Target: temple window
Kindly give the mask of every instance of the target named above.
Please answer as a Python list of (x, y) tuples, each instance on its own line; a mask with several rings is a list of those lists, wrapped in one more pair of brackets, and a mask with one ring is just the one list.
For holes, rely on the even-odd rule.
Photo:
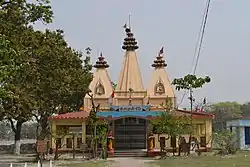
[(80, 148), (82, 143), (82, 138), (78, 137), (77, 140), (77, 148)]
[(171, 146), (171, 147), (176, 148), (176, 136), (171, 136), (170, 140)]
[(67, 138), (66, 141), (66, 148), (72, 148), (73, 146), (73, 139), (71, 138)]
[(62, 142), (61, 144), (62, 139), (60, 138), (56, 138), (56, 144), (57, 148), (61, 148), (62, 146)]
[(97, 95), (101, 95), (105, 94), (104, 86), (100, 83), (98, 84), (97, 85), (95, 91), (95, 92)]

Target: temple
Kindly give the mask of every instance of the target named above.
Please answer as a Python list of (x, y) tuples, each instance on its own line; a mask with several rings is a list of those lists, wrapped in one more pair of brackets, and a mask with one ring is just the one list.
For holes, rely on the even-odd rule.
[[(157, 154), (151, 154), (159, 151), (162, 145), (156, 134), (151, 135), (148, 127), (151, 119), (158, 116), (163, 112), (168, 112), (164, 106), (166, 101), (170, 102), (169, 110), (184, 115), (191, 116), (191, 112), (185, 110), (177, 109), (176, 104), (176, 96), (166, 69), (167, 64), (164, 58), (164, 52), (163, 48), (157, 53), (156, 57), (151, 66), (152, 72), (147, 89), (144, 87), (136, 51), (139, 47), (131, 28), (125, 28), (126, 37), (124, 39), (122, 47), (124, 51), (123, 63), (122, 63), (118, 78), (117, 86), (114, 87), (107, 70), (109, 66), (102, 53), (101, 53), (96, 62), (93, 66), (96, 70), (93, 75), (93, 79), (89, 86), (93, 99), (94, 103), (99, 105), (99, 110), (97, 114), (100, 119), (107, 119), (112, 130), (111, 136), (113, 145), (108, 147), (113, 154), (121, 150), (144, 150), (149, 157)], [(73, 149), (79, 150), (82, 144), (89, 143), (90, 135), (88, 128), (87, 118), (92, 107), (92, 100), (89, 93), (84, 97), (84, 106), (81, 111), (51, 116), (50, 118), (52, 135), (50, 145), (54, 149), (57, 142), (59, 150), (69, 151)], [(200, 144), (199, 148), (205, 151), (211, 149), (212, 127), (212, 123), (213, 115), (205, 113), (192, 111), (194, 135), (198, 140)], [(165, 139), (163, 134), (160, 138), (164, 138), (164, 147), (171, 150), (178, 147), (178, 138)], [(67, 134), (62, 136), (58, 135), (61, 129), (67, 129)], [(185, 137), (189, 137), (188, 133)]]

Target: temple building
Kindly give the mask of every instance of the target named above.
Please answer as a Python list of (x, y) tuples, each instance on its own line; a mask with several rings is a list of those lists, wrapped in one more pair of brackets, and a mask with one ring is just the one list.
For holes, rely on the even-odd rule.
[[(149, 149), (149, 130), (148, 126), (152, 118), (159, 116), (160, 113), (167, 112), (163, 105), (167, 100), (171, 102), (170, 110), (179, 114), (191, 116), (191, 111), (176, 109), (176, 98), (174, 89), (171, 84), (166, 68), (167, 64), (164, 58), (163, 48), (157, 53), (156, 57), (151, 66), (152, 72), (147, 89), (144, 86), (136, 51), (139, 47), (131, 28), (125, 28), (126, 36), (123, 43), (122, 48), (124, 52), (123, 62), (118, 77), (117, 86), (114, 88), (112, 81), (107, 70), (110, 66), (101, 53), (93, 67), (97, 70), (93, 73), (93, 79), (89, 86), (93, 99), (94, 103), (99, 105), (98, 117), (108, 120), (112, 131), (113, 146), (114, 152), (121, 150), (130, 150), (134, 149), (157, 152), (160, 148), (160, 142), (157, 138), (157, 134), (154, 134), (153, 146)], [(91, 97), (87, 94), (84, 99), (84, 107), (81, 111), (57, 115), (50, 117), (52, 137), (51, 140), (51, 147), (56, 148), (55, 142), (60, 143), (59, 149), (64, 150), (80, 149), (80, 144), (88, 142), (89, 135), (87, 122), (86, 120), (92, 107), (92, 102)], [(199, 112), (193, 111), (193, 121), (194, 135), (198, 140), (200, 144), (200, 148), (207, 150), (211, 149), (212, 123), (213, 115)], [(165, 147), (169, 149), (178, 147), (178, 143), (177, 139), (170, 139), (166, 140)], [(60, 137), (57, 134), (62, 127), (68, 129), (68, 134)], [(72, 133), (77, 134), (72, 139)]]

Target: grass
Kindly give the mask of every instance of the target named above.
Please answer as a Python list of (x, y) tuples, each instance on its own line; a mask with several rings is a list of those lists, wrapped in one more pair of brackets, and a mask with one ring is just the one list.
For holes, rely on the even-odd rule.
[(155, 167), (153, 166), (166, 167), (164, 166), (171, 167), (231, 167), (229, 166), (238, 167), (249, 167), (250, 165), (250, 152), (240, 152), (235, 155), (221, 157), (219, 156), (207, 155), (188, 157), (170, 157), (164, 160), (157, 160), (151, 163), (150, 166)]
[(69, 163), (58, 165), (56, 166), (65, 167), (105, 167), (109, 164), (107, 163), (109, 162), (105, 161), (99, 160), (101, 161), (92, 161), (80, 162), (76, 163), (76, 162)]

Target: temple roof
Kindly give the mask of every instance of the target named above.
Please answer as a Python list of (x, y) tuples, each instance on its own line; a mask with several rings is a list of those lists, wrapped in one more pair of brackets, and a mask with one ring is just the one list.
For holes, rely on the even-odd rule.
[[(142, 118), (159, 117), (161, 112), (166, 112), (164, 111), (140, 111), (136, 112), (126, 111), (122, 112), (112, 111), (105, 111), (101, 112), (98, 112), (97, 115), (101, 118), (108, 118), (115, 119), (128, 116), (138, 117)], [(80, 111), (78, 112), (74, 112), (62, 114), (57, 115), (49, 117), (50, 120), (72, 119), (85, 119), (89, 116), (89, 112), (85, 111)], [(210, 119), (214, 119), (215, 116), (212, 114), (205, 113), (199, 112), (194, 112), (193, 110), (193, 118), (197, 119), (204, 118)], [(192, 113), (190, 111), (177, 109), (176, 112), (182, 114), (188, 114)]]
[(89, 116), (89, 112), (85, 111), (80, 111), (78, 112), (72, 112), (68, 113), (60, 114), (53, 116), (51, 116), (48, 118), (53, 120), (54, 119), (58, 120), (59, 119), (84, 119), (88, 117)]
[[(109, 66), (105, 60), (104, 55), (103, 57), (102, 53), (101, 53), (97, 60), (95, 65), (93, 66), (97, 69), (96, 70), (93, 75), (93, 79), (90, 84), (89, 87), (89, 88), (92, 92), (94, 97), (101, 98), (109, 98), (110, 96), (113, 91), (113, 87), (112, 86), (110, 77), (108, 73), (107, 69)], [(90, 98), (86, 93), (85, 99), (86, 98)]]
[(123, 47), (121, 47), (125, 50), (126, 50), (122, 66), (121, 70), (119, 74), (118, 81), (116, 89), (116, 91), (128, 91), (131, 89), (134, 91), (144, 91), (143, 83), (141, 74), (135, 50), (138, 49), (137, 43), (134, 38), (130, 28), (126, 28), (125, 31), (127, 35), (127, 36), (124, 40)]
[(107, 64), (107, 60), (106, 62), (105, 59), (102, 54), (102, 53), (101, 51), (99, 58), (98, 56), (98, 60), (97, 60), (95, 65), (93, 66), (96, 68), (107, 68), (110, 66)]
[(159, 96), (164, 97), (175, 97), (174, 89), (173, 88), (167, 72), (165, 68), (167, 65), (164, 60), (163, 57), (164, 52), (162, 47), (156, 58), (156, 59), (152, 65), (153, 68), (154, 66), (154, 69), (152, 73), (147, 91), (148, 96), (151, 98)]
[(163, 58), (163, 46), (158, 54), (158, 56), (157, 56), (155, 61), (154, 59), (154, 64), (153, 62), (152, 67), (159, 68), (163, 68), (167, 66), (167, 64), (166, 64), (164, 59)]

